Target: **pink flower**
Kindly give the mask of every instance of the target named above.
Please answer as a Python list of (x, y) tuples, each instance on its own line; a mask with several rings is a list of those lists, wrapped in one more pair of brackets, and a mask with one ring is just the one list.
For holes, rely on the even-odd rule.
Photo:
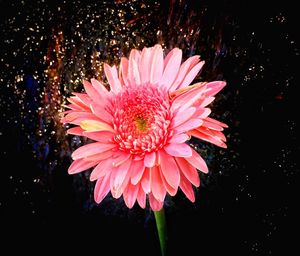
[(167, 193), (173, 197), (180, 188), (190, 201), (195, 202), (195, 197), (192, 185), (196, 187), (200, 186), (200, 181), (197, 169), (207, 174), (208, 170), (206, 163), (199, 154), (186, 143), (193, 136), (225, 148), (225, 137), (222, 132), (226, 125), (209, 117), (211, 111), (207, 106), (214, 100), (214, 96), (225, 86), (225, 82), (221, 81), (199, 83), (189, 86), (204, 65), (204, 61), (199, 62), (199, 56), (189, 57), (182, 65), (182, 51), (176, 47), (164, 58), (163, 51), (160, 45), (149, 48), (145, 48), (141, 51), (135, 49), (131, 51), (129, 59), (122, 57), (118, 73), (117, 67), (104, 64), (104, 69), (110, 88), (109, 92), (101, 82), (93, 79), (83, 82), (86, 93), (75, 93), (69, 100), (68, 110), (62, 121), (76, 126), (68, 130), (68, 133), (87, 137), (95, 142), (83, 146), (74, 151), (72, 155), (74, 161), (69, 168), (69, 174), (75, 174), (95, 166), (90, 176), (90, 181), (97, 181), (94, 191), (95, 202), (100, 203), (110, 191), (114, 198), (123, 197), (127, 207), (132, 208), (136, 201), (141, 207), (145, 208), (147, 194), (152, 210), (157, 211), (161, 209)]

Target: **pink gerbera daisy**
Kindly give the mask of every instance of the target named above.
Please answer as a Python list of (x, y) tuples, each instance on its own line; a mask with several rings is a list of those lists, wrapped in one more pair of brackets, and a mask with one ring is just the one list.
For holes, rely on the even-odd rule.
[(84, 88), (86, 93), (76, 93), (68, 99), (70, 103), (62, 122), (77, 125), (68, 130), (69, 134), (84, 136), (94, 141), (77, 149), (72, 155), (74, 161), (68, 170), (70, 174), (78, 173), (95, 166), (89, 179), (96, 182), (94, 197), (99, 204), (110, 191), (114, 198), (123, 197), (127, 207), (132, 208), (136, 201), (141, 207), (145, 208), (147, 195), (152, 209), (157, 212), (162, 208), (167, 193), (173, 197), (180, 188), (190, 201), (195, 202), (195, 197), (192, 185), (197, 187), (201, 184), (197, 170), (207, 173), (208, 169), (206, 163), (197, 152), (186, 143), (193, 136), (212, 143), (221, 147), (226, 147), (225, 143), (226, 139), (222, 132), (226, 125), (209, 117), (211, 110), (206, 106), (214, 100), (214, 95), (220, 91), (225, 85), (224, 81), (202, 82), (189, 86), (204, 64), (204, 61), (200, 62), (199, 56), (189, 57), (182, 65), (182, 51), (175, 47), (165, 58), (160, 44), (150, 48), (145, 48), (141, 51), (133, 49), (130, 54), (129, 59), (122, 57), (118, 73), (116, 66), (111, 67), (104, 63), (104, 69), (110, 88), (110, 92), (99, 80), (83, 81)]

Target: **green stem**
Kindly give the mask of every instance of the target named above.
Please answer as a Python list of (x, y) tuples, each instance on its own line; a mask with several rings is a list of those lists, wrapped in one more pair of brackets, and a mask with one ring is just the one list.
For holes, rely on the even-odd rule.
[(165, 256), (166, 250), (166, 221), (164, 209), (163, 207), (160, 211), (154, 211), (155, 218), (156, 222), (157, 229), (160, 243), (161, 252), (162, 256)]

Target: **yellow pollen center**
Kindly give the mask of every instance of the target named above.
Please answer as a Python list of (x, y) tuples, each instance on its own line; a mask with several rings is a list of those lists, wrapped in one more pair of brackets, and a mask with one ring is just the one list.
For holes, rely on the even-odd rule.
[(147, 120), (142, 116), (137, 116), (134, 121), (136, 126), (137, 130), (142, 133), (146, 132), (148, 127), (147, 126)]

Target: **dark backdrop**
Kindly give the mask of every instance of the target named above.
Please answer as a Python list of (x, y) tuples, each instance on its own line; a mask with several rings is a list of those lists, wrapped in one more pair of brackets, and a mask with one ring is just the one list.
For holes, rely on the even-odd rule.
[[(87, 57), (100, 52), (99, 61), (116, 62), (122, 54), (127, 54), (132, 47), (150, 46), (157, 42), (164, 43), (169, 48), (177, 46), (183, 49), (185, 57), (199, 53), (207, 64), (198, 80), (227, 80), (227, 86), (220, 94), (212, 107), (217, 118), (227, 123), (230, 127), (225, 132), (228, 138), (228, 150), (222, 150), (198, 141), (200, 152), (207, 159), (211, 174), (202, 176), (202, 187), (196, 191), (197, 199), (195, 204), (189, 203), (180, 192), (174, 199), (167, 199), (166, 206), (169, 255), (267, 255), (280, 254), (289, 255), (298, 249), (299, 211), (297, 207), (297, 186), (299, 174), (299, 140), (296, 136), (298, 125), (297, 99), (299, 50), (297, 9), (294, 5), (283, 2), (279, 5), (272, 2), (264, 6), (258, 1), (174, 1), (159, 4), (152, 1), (131, 2), (121, 1), (92, 1), (88, 4), (84, 1), (0, 1), (1, 22), (0, 75), (0, 149), (1, 170), (0, 175), (0, 231), (6, 239), (0, 242), (4, 244), (26, 242), (22, 248), (33, 251), (41, 244), (45, 251), (62, 245), (71, 250), (84, 249), (88, 253), (91, 248), (96, 249), (98, 255), (114, 254), (122, 248), (124, 255), (160, 255), (153, 216), (149, 210), (143, 210), (136, 207), (129, 211), (121, 200), (115, 201), (109, 197), (99, 206), (94, 204), (92, 198), (92, 188), (87, 181), (87, 175), (68, 176), (67, 171), (70, 161), (70, 152), (80, 144), (79, 140), (64, 137), (64, 130), (54, 117), (64, 98), (73, 90), (81, 90), (70, 81), (80, 77), (80, 67), (85, 66), (84, 75), (88, 78), (95, 76), (95, 68)], [(58, 85), (51, 80), (52, 71), (60, 77)], [(123, 10), (123, 16), (118, 16), (118, 11)], [(61, 30), (64, 38), (58, 37)], [(64, 56), (61, 62), (60, 54)]]

